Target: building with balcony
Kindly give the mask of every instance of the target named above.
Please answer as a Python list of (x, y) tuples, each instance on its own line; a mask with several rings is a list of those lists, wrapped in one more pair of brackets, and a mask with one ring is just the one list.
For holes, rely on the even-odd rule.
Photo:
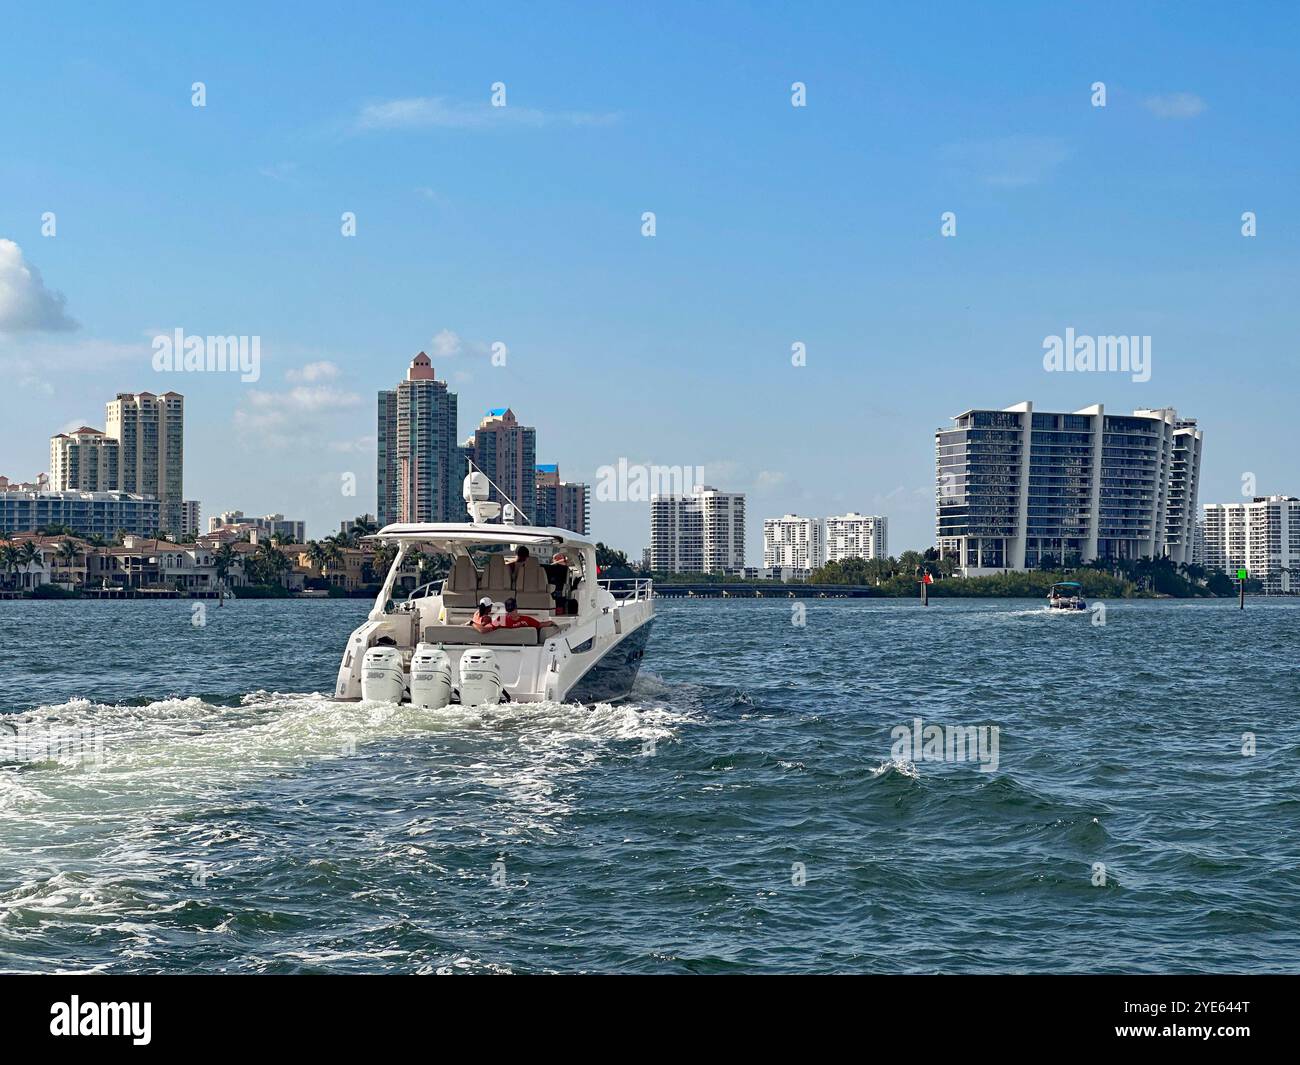
[(1100, 404), (1071, 413), (1035, 412), (1028, 402), (1001, 410), (973, 409), (954, 417), (954, 426), (936, 431), (936, 538), (941, 555), (954, 558), (962, 574), (975, 575), (1048, 566), (1067, 566), (1097, 559), (1127, 560), (1167, 557), (1179, 563), (1193, 560), (1196, 504), (1203, 437), (1194, 420), (1180, 419), (1172, 408), (1137, 410), (1131, 415), (1107, 415)]
[(1239, 568), (1246, 568), (1251, 579), (1261, 581), (1268, 594), (1300, 594), (1300, 499), (1291, 496), (1273, 495), (1255, 498), (1249, 502), (1205, 504), (1203, 510), (1204, 565), (1209, 569), (1224, 572), (1235, 578)]

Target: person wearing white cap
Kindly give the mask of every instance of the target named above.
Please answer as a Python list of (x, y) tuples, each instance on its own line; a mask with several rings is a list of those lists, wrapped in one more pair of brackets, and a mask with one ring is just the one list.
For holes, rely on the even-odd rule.
[(486, 596), (480, 599), (476, 612), (466, 624), (473, 627), (481, 633), (491, 631), (495, 626), (492, 613), (493, 600)]

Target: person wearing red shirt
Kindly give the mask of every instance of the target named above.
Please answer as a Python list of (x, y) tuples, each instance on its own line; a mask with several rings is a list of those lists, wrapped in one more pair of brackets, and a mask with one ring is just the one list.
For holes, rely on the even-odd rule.
[(505, 616), (496, 623), (495, 628), (513, 628), (524, 627), (543, 628), (546, 623), (527, 615), (523, 615), (518, 612), (516, 600), (513, 598), (509, 598), (504, 601)]

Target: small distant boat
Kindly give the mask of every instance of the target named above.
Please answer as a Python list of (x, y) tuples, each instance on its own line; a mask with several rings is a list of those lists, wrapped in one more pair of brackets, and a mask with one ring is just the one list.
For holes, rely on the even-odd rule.
[(1081, 583), (1076, 581), (1061, 581), (1053, 584), (1049, 592), (1048, 601), (1048, 610), (1064, 612), (1085, 611), (1089, 608), (1084, 598)]

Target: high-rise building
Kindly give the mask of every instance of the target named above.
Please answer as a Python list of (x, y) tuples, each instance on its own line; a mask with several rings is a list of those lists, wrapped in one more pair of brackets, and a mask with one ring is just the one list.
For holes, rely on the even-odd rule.
[(422, 351), (411, 361), (406, 377), (395, 389), (378, 392), (377, 520), (381, 527), (390, 523), (442, 522), (466, 520), (460, 490), (465, 474), (463, 453), (457, 443), (457, 395), (449, 390), (445, 382), (437, 380), (428, 356)]
[(200, 500), (184, 500), (182, 506), (182, 535), (196, 535), (200, 534), (201, 507)]
[(161, 520), (159, 500), (121, 491), (10, 491), (0, 492), (0, 537), (20, 532), (31, 532), (45, 526), (58, 525), (70, 527), (77, 536), (99, 536), (111, 541), (119, 530), (146, 536), (158, 528)]
[(562, 481), (557, 464), (538, 464), (536, 468), (536, 498), (535, 511), (531, 516), (534, 525), (559, 528), (575, 532), (582, 536), (588, 536), (590, 520), (590, 486), (583, 483), (573, 483)]
[(277, 535), (291, 543), (306, 543), (305, 522), (286, 518), (282, 513), (275, 513), (257, 517), (250, 517), (240, 510), (231, 510), (209, 518), (208, 527), (208, 534), (221, 532), (227, 530), (240, 534), (255, 531), (262, 533), (267, 538)]
[(52, 437), (50, 443), (50, 488), (54, 491), (112, 491), (119, 489), (120, 463), (120, 446), (118, 441), (99, 430), (88, 426), (83, 426), (70, 433), (61, 433)]
[(1204, 505), (1204, 565), (1209, 569), (1225, 572), (1235, 577), (1239, 567), (1245, 567), (1251, 579), (1262, 581), (1266, 592), (1273, 594), (1300, 592), (1300, 499), (1291, 496), (1274, 495), (1255, 498), (1249, 502)]
[(764, 519), (763, 536), (764, 549), (763, 564), (765, 568), (789, 568), (797, 570), (815, 570), (825, 563), (825, 534), (822, 522), (818, 519), (801, 517), (787, 513), (784, 517)]
[(532, 512), (536, 507), (536, 430), (532, 427), (521, 425), (510, 408), (494, 408), (485, 414), (473, 436), (464, 445), (477, 468), (486, 474), (494, 485), (489, 498), (504, 504), (512, 501), (526, 517), (528, 523), (539, 524)]
[(1100, 404), (1072, 413), (1035, 412), (1028, 402), (1001, 410), (973, 409), (956, 416), (953, 427), (936, 431), (936, 536), (941, 555), (954, 558), (965, 575), (1093, 561), (1167, 557), (1177, 562), (1191, 562), (1202, 437), (1193, 420), (1179, 419), (1171, 408), (1139, 410), (1130, 415), (1107, 415)]
[(743, 570), (745, 563), (745, 498), (743, 494), (721, 492), (710, 486), (697, 485), (689, 495), (654, 494), (651, 498), (651, 540), (650, 553), (652, 569), (662, 572), (690, 572), (711, 573)]
[(118, 441), (119, 463), (119, 486), (123, 491), (153, 497), (160, 501), (161, 530), (179, 536), (183, 528), (183, 444), (184, 400), (180, 394), (170, 391), (160, 396), (147, 392), (137, 394), (121, 393), (107, 404), (106, 435)]
[(884, 516), (869, 516), (851, 512), (845, 515), (829, 516), (825, 519), (826, 533), (826, 562), (837, 562), (853, 558), (868, 559), (880, 559), (888, 557), (887, 520)]

